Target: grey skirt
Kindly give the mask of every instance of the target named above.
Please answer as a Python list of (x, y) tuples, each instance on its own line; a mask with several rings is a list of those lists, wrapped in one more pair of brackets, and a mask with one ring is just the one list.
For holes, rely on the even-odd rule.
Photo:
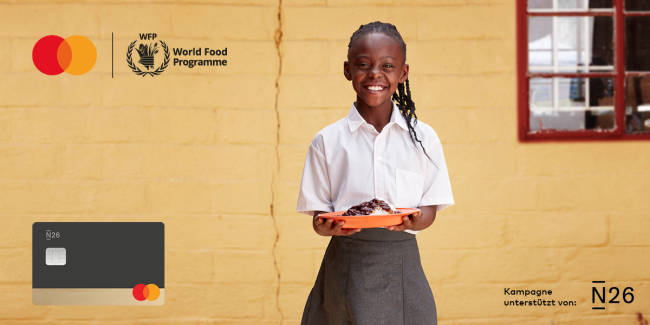
[(403, 232), (395, 232), (380, 228), (365, 229), (351, 236), (333, 236), (327, 248), (314, 286), (308, 298), (301, 321), (301, 325), (377, 325), (381, 324), (400, 325), (426, 325), (437, 324), (436, 308), (432, 292), (422, 269), (417, 243), (414, 235)]

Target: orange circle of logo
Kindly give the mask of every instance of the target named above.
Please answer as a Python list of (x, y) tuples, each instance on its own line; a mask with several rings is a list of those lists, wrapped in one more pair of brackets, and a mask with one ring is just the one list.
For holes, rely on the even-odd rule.
[(58, 75), (64, 71), (74, 75), (81, 75), (91, 70), (96, 62), (97, 52), (94, 44), (87, 37), (75, 35), (64, 39), (56, 35), (49, 35), (40, 39), (34, 46), (32, 56), (34, 64), (38, 70), (47, 75)]
[(159, 287), (155, 284), (149, 284), (145, 286), (147, 287), (146, 288), (148, 292), (148, 293), (146, 297), (147, 300), (152, 301), (156, 300), (159, 296), (160, 295), (160, 291)]

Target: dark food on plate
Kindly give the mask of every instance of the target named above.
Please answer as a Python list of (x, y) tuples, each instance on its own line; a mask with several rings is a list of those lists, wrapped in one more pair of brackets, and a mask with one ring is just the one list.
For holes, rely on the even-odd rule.
[(387, 202), (375, 198), (370, 201), (364, 202), (358, 205), (352, 207), (347, 210), (342, 216), (349, 216), (370, 215), (374, 215), (393, 214), (398, 212), (394, 211)]

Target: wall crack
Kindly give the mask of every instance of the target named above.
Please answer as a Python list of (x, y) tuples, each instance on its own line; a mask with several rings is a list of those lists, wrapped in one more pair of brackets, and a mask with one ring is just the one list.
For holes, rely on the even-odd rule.
[(283, 35), (282, 24), (282, 0), (278, 0), (277, 15), (277, 27), (274, 34), (274, 39), (278, 62), (278, 68), (275, 83), (275, 96), (274, 109), (276, 121), (276, 137), (274, 146), (275, 154), (274, 168), (272, 173), (271, 190), (271, 205), (270, 209), (275, 235), (272, 251), (274, 266), (277, 276), (276, 301), (276, 308), (280, 316), (279, 324), (283, 324), (284, 318), (280, 305), (280, 297), (281, 275), (279, 264), (278, 248), (279, 238), (279, 234), (278, 217), (275, 210), (276, 195), (278, 188), (278, 182), (280, 155), (279, 151), (280, 137), (280, 117), (278, 103), (280, 88), (280, 79), (282, 71), (282, 56), (281, 47)]

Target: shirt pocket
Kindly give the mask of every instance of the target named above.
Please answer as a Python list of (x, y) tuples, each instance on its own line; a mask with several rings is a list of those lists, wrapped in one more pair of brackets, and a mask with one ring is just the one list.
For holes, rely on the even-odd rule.
[(414, 172), (398, 168), (396, 170), (396, 202), (394, 203), (396, 208), (414, 208), (418, 206), (423, 195), (424, 175)]

